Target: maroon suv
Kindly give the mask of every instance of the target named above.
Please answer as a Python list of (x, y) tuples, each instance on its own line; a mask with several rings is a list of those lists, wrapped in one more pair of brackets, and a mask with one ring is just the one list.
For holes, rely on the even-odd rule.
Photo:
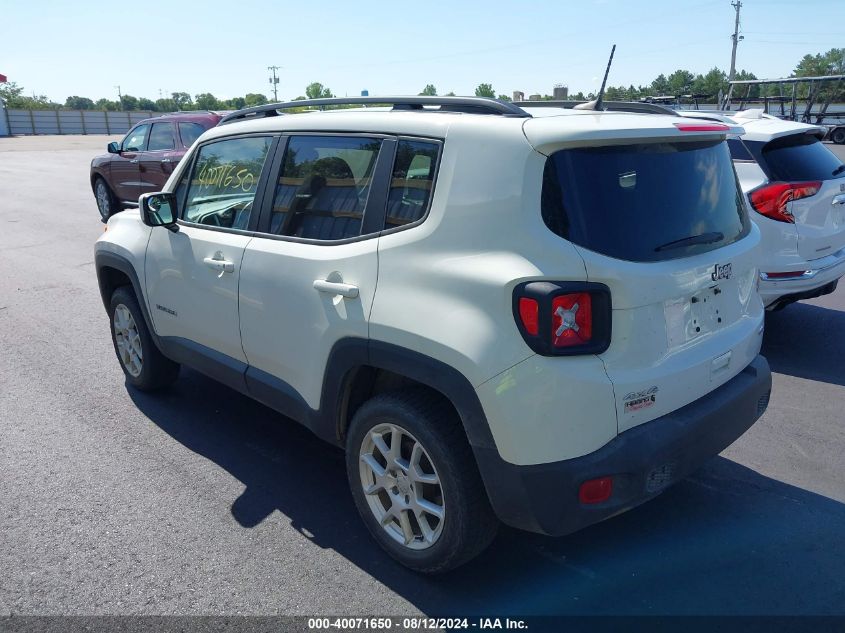
[(141, 121), (131, 128), (121, 142), (110, 142), (107, 147), (108, 154), (97, 156), (91, 162), (90, 179), (102, 220), (107, 221), (110, 216), (128, 205), (137, 205), (138, 198), (143, 193), (160, 191), (175, 167), (195, 140), (206, 130), (217, 125), (223, 115), (218, 113), (199, 112), (166, 115)]

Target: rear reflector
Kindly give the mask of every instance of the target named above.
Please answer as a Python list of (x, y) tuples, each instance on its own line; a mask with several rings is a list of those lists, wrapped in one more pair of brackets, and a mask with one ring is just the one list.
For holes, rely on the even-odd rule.
[(612, 477), (604, 477), (586, 481), (582, 483), (579, 489), (579, 501), (583, 504), (594, 504), (603, 502), (609, 499), (612, 493)]
[(674, 123), (675, 127), (680, 131), (687, 132), (726, 132), (730, 130), (729, 126), (719, 123)]
[(760, 214), (777, 221), (788, 223), (794, 223), (794, 218), (788, 208), (788, 203), (792, 201), (797, 200), (815, 195), (821, 187), (822, 183), (818, 181), (789, 183), (785, 182), (774, 182), (760, 187), (750, 192), (749, 198), (753, 208)]
[(526, 331), (531, 335), (537, 335), (539, 331), (539, 305), (536, 299), (522, 297), (519, 300), (519, 313), (522, 324)]
[(802, 277), (806, 271), (796, 271), (794, 272), (769, 272), (763, 273), (766, 279), (784, 279)]

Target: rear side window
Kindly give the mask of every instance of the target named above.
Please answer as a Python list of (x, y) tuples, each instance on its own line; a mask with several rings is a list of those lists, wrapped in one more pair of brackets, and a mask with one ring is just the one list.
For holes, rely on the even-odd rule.
[(730, 153), (733, 160), (746, 161), (754, 161), (755, 159), (749, 150), (739, 138), (728, 138), (727, 142)]
[(321, 240), (338, 240), (358, 236), (361, 231), (362, 218), (370, 188), (373, 170), (381, 145), (381, 139), (354, 137), (330, 136), (295, 136), (290, 139), (285, 155), (280, 176), (276, 184), (269, 233)]
[(184, 147), (190, 147), (205, 130), (203, 126), (194, 122), (178, 122), (180, 136)]
[(672, 259), (706, 252), (737, 241), (749, 232), (750, 226), (726, 143), (718, 141), (687, 141), (569, 149), (556, 152), (547, 160), (542, 191), (542, 214), (545, 222), (552, 231), (574, 243), (599, 253), (623, 260), (645, 262)]
[(771, 141), (762, 148), (762, 157), (771, 179), (779, 181), (803, 181), (808, 180), (817, 181), (845, 177), (845, 170), (838, 170), (842, 163), (817, 137), (807, 134), (795, 134)]
[(431, 142), (401, 140), (398, 144), (388, 197), (387, 214), (385, 224), (386, 229), (402, 226), (420, 220), (427, 212), (430, 202), (437, 164), (439, 144)]
[(173, 135), (173, 128), (172, 124), (168, 122), (162, 123), (153, 123), (148, 145), (148, 151), (157, 151), (174, 149), (175, 145)]
[(199, 150), (188, 187), (182, 219), (186, 221), (209, 226), (247, 230), (259, 179), (272, 141), (271, 137), (245, 137), (220, 141), (201, 146)]

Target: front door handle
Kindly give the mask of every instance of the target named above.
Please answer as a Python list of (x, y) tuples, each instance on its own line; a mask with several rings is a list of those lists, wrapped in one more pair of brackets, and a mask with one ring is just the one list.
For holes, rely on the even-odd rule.
[(206, 266), (220, 273), (220, 278), (225, 273), (232, 273), (234, 270), (234, 263), (216, 256), (213, 258), (207, 257), (203, 260)]
[(139, 162), (139, 159), (135, 158), (137, 159), (131, 159), (130, 162), (131, 164), (135, 164)]
[(347, 298), (356, 298), (359, 294), (359, 288), (353, 285), (336, 282), (332, 282), (321, 279), (313, 281), (313, 286), (317, 291), (333, 295), (340, 295)]

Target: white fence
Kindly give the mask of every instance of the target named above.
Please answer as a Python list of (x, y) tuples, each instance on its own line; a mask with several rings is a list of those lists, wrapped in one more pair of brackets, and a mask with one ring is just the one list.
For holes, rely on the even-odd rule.
[[(36, 110), (4, 109), (0, 106), (0, 117), (3, 117), (8, 134), (15, 135), (64, 134), (124, 134), (137, 122), (144, 119), (165, 114), (151, 111), (134, 111), (130, 112), (79, 110)], [(0, 124), (0, 130), (5, 126)]]

